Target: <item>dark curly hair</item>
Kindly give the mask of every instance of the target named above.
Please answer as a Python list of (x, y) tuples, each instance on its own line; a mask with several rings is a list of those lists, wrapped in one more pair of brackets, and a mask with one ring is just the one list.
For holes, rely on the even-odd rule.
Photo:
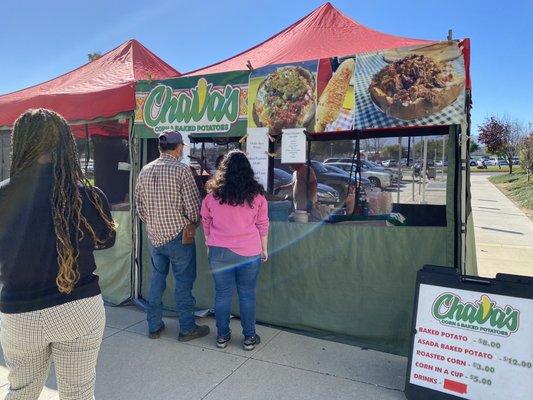
[(227, 204), (231, 206), (237, 206), (247, 204), (251, 207), (256, 196), (266, 194), (263, 186), (256, 181), (251, 165), (244, 152), (237, 150), (232, 150), (224, 158), (215, 174), (207, 183), (207, 191), (213, 195), (222, 204)]

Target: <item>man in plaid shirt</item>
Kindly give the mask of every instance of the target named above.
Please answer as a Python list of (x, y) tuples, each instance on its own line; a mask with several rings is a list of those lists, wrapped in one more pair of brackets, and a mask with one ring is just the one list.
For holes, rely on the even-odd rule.
[(195, 300), (192, 294), (192, 289), (196, 274), (196, 257), (195, 244), (185, 244), (182, 236), (199, 222), (200, 196), (189, 166), (180, 162), (184, 144), (182, 136), (179, 132), (167, 131), (158, 136), (160, 154), (159, 158), (143, 167), (140, 173), (135, 190), (135, 200), (137, 212), (141, 220), (146, 224), (152, 263), (153, 267), (148, 301), (147, 318), (150, 338), (158, 338), (165, 327), (162, 318), (162, 299), (170, 264), (176, 282), (175, 289), (175, 298), (179, 317), (180, 331), (178, 340), (186, 341), (205, 336), (209, 333), (209, 326), (196, 326), (194, 312)]

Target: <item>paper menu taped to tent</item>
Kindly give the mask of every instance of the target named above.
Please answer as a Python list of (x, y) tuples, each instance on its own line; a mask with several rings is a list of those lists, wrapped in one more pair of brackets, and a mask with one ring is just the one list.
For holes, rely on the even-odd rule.
[(301, 164), (306, 163), (306, 136), (303, 129), (296, 128), (296, 129), (283, 129), (281, 152), (281, 164)]
[(257, 180), (267, 191), (268, 183), (268, 151), (269, 143), (268, 128), (247, 128), (248, 135), (246, 141), (246, 149), (247, 155), (255, 174)]
[(533, 300), (473, 291), (421, 284), (419, 292), (416, 325), (409, 383), (466, 399), (505, 399), (522, 400), (531, 399), (533, 394)]

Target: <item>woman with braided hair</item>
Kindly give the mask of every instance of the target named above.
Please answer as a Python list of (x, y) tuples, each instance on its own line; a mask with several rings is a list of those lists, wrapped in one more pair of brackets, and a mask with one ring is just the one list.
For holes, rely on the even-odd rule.
[(43, 109), (27, 110), (15, 122), (12, 133), (12, 163), (10, 179), (0, 183), (0, 282), (2, 286), (0, 297), (1, 326), (0, 339), (9, 373), (9, 392), (6, 398), (11, 400), (38, 399), (48, 375), (50, 360), (54, 361), (60, 399), (94, 399), (95, 367), (105, 324), (105, 314), (97, 276), (93, 251), (114, 246), (116, 228), (105, 195), (84, 178), (79, 162), (75, 142), (67, 122), (57, 113)]

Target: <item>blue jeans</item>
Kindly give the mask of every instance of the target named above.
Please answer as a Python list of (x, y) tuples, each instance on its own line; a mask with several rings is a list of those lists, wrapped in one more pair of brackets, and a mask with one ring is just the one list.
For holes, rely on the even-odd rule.
[(154, 247), (150, 242), (149, 247), (151, 256), (152, 266), (152, 274), (148, 300), (147, 319), (150, 333), (162, 327), (162, 297), (166, 287), (166, 280), (169, 270), (170, 264), (175, 280), (175, 298), (177, 309), (179, 315), (180, 333), (187, 334), (196, 328), (194, 312), (195, 304), (195, 299), (192, 294), (193, 284), (196, 278), (196, 253), (195, 244), (189, 245), (182, 244), (182, 235), (180, 234), (170, 242), (160, 247)]
[(241, 256), (226, 248), (218, 247), (209, 247), (209, 262), (214, 278), (216, 291), (215, 300), (215, 314), (218, 337), (226, 337), (230, 332), (229, 324), (233, 291), (236, 287), (239, 296), (240, 316), (243, 335), (246, 337), (255, 336), (256, 308), (256, 296), (255, 289), (260, 267), (260, 256), (247, 257)]

